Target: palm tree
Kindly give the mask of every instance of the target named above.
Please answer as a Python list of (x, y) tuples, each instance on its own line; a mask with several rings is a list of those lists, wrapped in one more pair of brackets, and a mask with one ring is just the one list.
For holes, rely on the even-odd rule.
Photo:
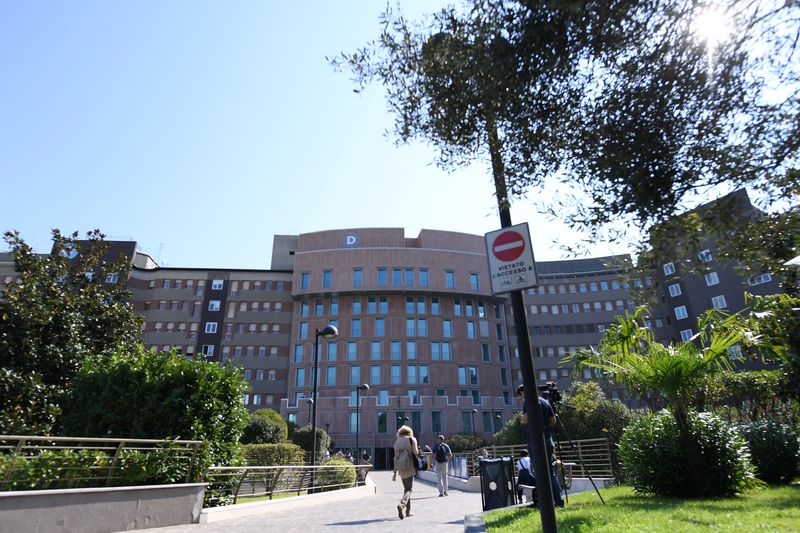
[(752, 343), (755, 337), (737, 315), (726, 316), (716, 310), (707, 311), (698, 321), (699, 332), (686, 342), (664, 345), (656, 341), (651, 329), (644, 326), (647, 307), (639, 307), (632, 313), (617, 317), (614, 324), (607, 330), (596, 349), (577, 351), (563, 360), (565, 364), (575, 363), (575, 370), (585, 367), (599, 369), (606, 378), (623, 385), (632, 392), (641, 396), (661, 398), (676, 421), (681, 445), (686, 452), (687, 466), (691, 469), (700, 459), (689, 433), (690, 391), (702, 378), (714, 372), (732, 367), (727, 350), (738, 343)]

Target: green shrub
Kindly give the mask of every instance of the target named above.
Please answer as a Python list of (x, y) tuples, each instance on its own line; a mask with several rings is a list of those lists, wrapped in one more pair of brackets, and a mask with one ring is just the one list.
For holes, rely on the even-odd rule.
[(446, 442), (450, 447), (453, 453), (469, 451), (475, 451), (488, 445), (487, 441), (479, 435), (472, 433), (457, 433), (446, 438)]
[(281, 434), (279, 442), (284, 442), (288, 440), (288, 422), (277, 412), (272, 409), (266, 408), (255, 410), (250, 416), (261, 416), (271, 420), (280, 427)]
[(69, 449), (45, 450), (37, 454), (24, 457), (15, 457), (10, 454), (0, 454), (0, 478), (10, 481), (3, 488), (7, 490), (30, 490), (160, 484), (179, 483), (185, 480), (189, 466), (186, 459), (181, 459), (167, 447), (162, 449), (144, 450), (123, 450), (115, 463), (112, 457), (102, 451), (91, 449)]
[[(352, 487), (356, 486), (356, 470), (353, 464), (345, 459), (333, 458), (320, 467), (316, 475), (316, 485), (322, 487), (321, 492), (329, 491)], [(327, 468), (330, 466), (345, 466), (348, 468)]]
[(229, 363), (223, 365), (185, 357), (174, 352), (145, 351), (140, 345), (129, 352), (121, 351), (110, 357), (93, 358), (87, 362), (75, 378), (69, 397), (64, 407), (64, 435), (154, 439), (175, 438), (206, 441), (198, 457), (197, 476), (209, 465), (235, 465), (239, 460), (239, 441), (247, 419), (247, 412), (240, 398), (248, 386), (240, 371)]
[(276, 444), (251, 444), (243, 446), (242, 454), (247, 465), (252, 466), (302, 465), (304, 462), (305, 453), (303, 449), (296, 444), (288, 443), (280, 443)]
[(264, 416), (260, 416), (255, 414), (250, 414), (248, 426), (245, 426), (241, 440), (242, 444), (276, 444), (283, 441), (283, 437), (282, 428), (272, 420)]
[[(680, 445), (677, 425), (672, 415), (667, 410), (644, 416), (627, 427), (620, 442), (620, 456), (627, 479), (637, 492), (668, 496), (686, 497), (731, 495), (756, 485), (753, 466), (750, 461), (746, 443), (734, 426), (709, 413), (689, 413), (689, 433), (698, 455), (698, 461), (688, 461), (689, 451)], [(698, 468), (691, 473), (689, 468)]]
[(527, 443), (527, 426), (520, 423), (521, 413), (516, 413), (511, 420), (510, 420), (494, 435), (493, 444), (497, 446), (506, 446), (519, 445)]
[(798, 440), (798, 431), (790, 425), (770, 420), (760, 420), (743, 427), (744, 436), (748, 442), (752, 457), (752, 461), (758, 473), (758, 477), (762, 480), (769, 483), (789, 483), (796, 476), (800, 459), (800, 440)]
[(605, 438), (609, 439), (612, 469), (617, 480), (621, 481), (622, 475), (618, 455), (618, 444), (621, 438), (625, 427), (632, 421), (635, 416), (630, 409), (619, 401), (609, 400), (597, 382), (577, 383), (565, 394), (563, 403), (573, 408), (564, 408), (558, 409), (558, 416), (566, 431), (566, 435), (560, 424), (554, 437), (560, 439), (563, 446), (569, 446), (568, 437), (574, 440)]
[[(310, 453), (312, 448), (312, 431), (310, 426), (306, 426), (295, 429), (292, 435), (292, 441), (306, 451)], [(316, 446), (317, 450), (316, 463), (320, 463), (325, 451), (330, 447), (330, 438), (324, 430), (317, 428)]]

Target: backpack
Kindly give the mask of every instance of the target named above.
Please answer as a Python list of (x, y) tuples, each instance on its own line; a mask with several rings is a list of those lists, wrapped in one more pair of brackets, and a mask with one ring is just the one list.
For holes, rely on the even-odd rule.
[(447, 461), (447, 457), (449, 448), (445, 443), (441, 443), (437, 445), (435, 453), (435, 458), (438, 463), (443, 463)]
[(401, 449), (395, 458), (395, 466), (398, 471), (406, 471), (410, 470), (414, 468), (414, 462), (409, 451), (405, 449)]

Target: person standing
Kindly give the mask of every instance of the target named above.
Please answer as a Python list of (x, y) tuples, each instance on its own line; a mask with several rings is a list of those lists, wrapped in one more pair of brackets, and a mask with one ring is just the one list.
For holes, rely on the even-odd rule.
[(446, 444), (444, 435), (438, 435), (438, 441), (434, 446), (432, 450), (434, 458), (434, 469), (436, 473), (438, 490), (439, 490), (439, 497), (448, 496), (448, 462), (452, 459), (453, 455), (449, 445)]
[(533, 478), (530, 458), (527, 450), (522, 450), (520, 453), (520, 457), (516, 464), (518, 473), (517, 484), (518, 488), (517, 490), (518, 500), (521, 504), (523, 501), (523, 494), (526, 494), (529, 503), (534, 502), (533, 490), (529, 489), (524, 489), (519, 486), (523, 485), (530, 486), (535, 486), (535, 479)]
[(418, 443), (414, 437), (412, 428), (406, 425), (402, 425), (398, 430), (396, 436), (397, 437), (393, 447), (394, 451), (394, 464), (393, 481), (396, 481), (399, 472), (404, 490), (403, 495), (397, 507), (398, 515), (401, 520), (412, 515), (411, 510), (411, 494), (413, 486), (413, 482), (416, 471), (414, 464), (419, 453)]
[[(561, 494), (560, 486), (553, 463), (554, 459), (554, 443), (552, 435), (552, 429), (556, 427), (557, 422), (552, 407), (548, 401), (537, 394), (543, 419), (543, 423), (546, 451), (551, 478), (552, 490), (554, 505), (558, 507), (564, 507), (564, 501)], [(524, 386), (520, 385), (517, 390), (517, 396), (523, 400), (523, 409), (520, 420), (522, 424), (528, 424), (528, 417), (526, 405), (524, 398)]]

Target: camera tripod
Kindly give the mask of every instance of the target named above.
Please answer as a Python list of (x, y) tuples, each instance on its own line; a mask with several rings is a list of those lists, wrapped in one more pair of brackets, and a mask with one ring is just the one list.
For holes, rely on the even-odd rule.
[[(556, 420), (564, 435), (574, 451), (575, 451), (582, 469), (586, 474), (602, 503), (605, 505), (605, 502), (592, 477), (584, 463), (581, 455), (575, 443), (571, 438), (565, 426), (558, 415), (557, 410), (557, 404), (552, 405)], [(558, 452), (558, 456), (561, 457), (561, 441), (558, 436), (558, 431), (554, 431), (556, 439), (556, 444)], [(568, 502), (568, 497), (566, 485), (566, 478), (564, 481), (564, 492), (565, 498)], [(562, 465), (562, 475), (565, 479), (564, 470)]]

